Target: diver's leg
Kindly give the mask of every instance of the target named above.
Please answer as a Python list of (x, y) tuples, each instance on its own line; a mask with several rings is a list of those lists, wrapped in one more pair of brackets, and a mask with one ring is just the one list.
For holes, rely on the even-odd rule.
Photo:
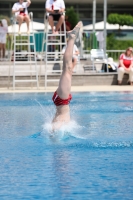
[(68, 36), (69, 38), (66, 50), (64, 54), (63, 61), (63, 70), (60, 80), (59, 85), (57, 90), (57, 94), (58, 94), (60, 98), (65, 99), (67, 99), (70, 93), (71, 87), (71, 82), (73, 67), (72, 60), (73, 52), (73, 48), (75, 41), (75, 40), (79, 33), (80, 27), (81, 29), (82, 24), (80, 21), (72, 31), (68, 32)]

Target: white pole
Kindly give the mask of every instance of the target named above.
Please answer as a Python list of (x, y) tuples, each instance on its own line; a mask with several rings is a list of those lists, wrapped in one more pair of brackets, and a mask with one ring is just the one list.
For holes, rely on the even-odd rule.
[(107, 32), (106, 28), (107, 16), (107, 0), (104, 0), (104, 52), (106, 55), (106, 40)]
[(93, 0), (93, 34), (95, 32), (95, 28), (96, 16), (96, 0)]
[(93, 49), (94, 47), (94, 36), (95, 30), (96, 16), (96, 0), (93, 0)]

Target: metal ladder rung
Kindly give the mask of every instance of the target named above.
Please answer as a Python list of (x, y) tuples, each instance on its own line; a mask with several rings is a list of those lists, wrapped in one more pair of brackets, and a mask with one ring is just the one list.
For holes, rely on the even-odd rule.
[(35, 72), (37, 71), (34, 70), (19, 70), (21, 71), (17, 70), (17, 72), (15, 69), (15, 73), (26, 73), (30, 72), (28, 73)]
[(58, 72), (62, 72), (62, 70), (47, 70), (47, 72), (53, 72), (51, 73), (56, 72), (54, 73)]
[(52, 63), (50, 64), (55, 63), (63, 63), (63, 61), (47, 61), (48, 64)]
[(61, 40), (59, 39), (53, 39), (50, 41), (55, 42), (57, 42)]
[(33, 33), (28, 34), (26, 33), (22, 33), (21, 31), (21, 34), (15, 33), (13, 34), (16, 36), (20, 36), (18, 37), (25, 36), (33, 36), (35, 34)]
[(47, 45), (66, 45), (66, 43), (47, 43)]
[(30, 54), (35, 54), (35, 52), (15, 52), (15, 55), (20, 54), (18, 55), (27, 54), (25, 55)]
[(16, 79), (13, 81), (18, 82), (37, 82), (37, 80), (32, 80), (34, 79), (30, 80), (31, 79), (23, 80), (16, 80)]
[(50, 59), (56, 60), (57, 58), (57, 54), (59, 59), (60, 56), (62, 59), (62, 55), (64, 55), (57, 52), (53, 54), (52, 53), (48, 54), (47, 53), (47, 58)]
[(48, 57), (47, 55), (47, 60), (50, 61), (55, 61), (53, 62), (60, 61), (64, 61), (62, 60), (63, 56), (59, 56), (55, 55), (56, 56), (52, 55), (54, 56), (50, 56)]
[[(25, 36), (22, 37), (24, 38), (16, 38), (16, 42), (20, 42), (18, 41), (23, 42), (27, 42), (29, 38)], [(16, 35), (16, 37), (17, 37), (17, 36)]]
[(15, 43), (15, 46), (22, 45), (34, 45), (34, 43), (30, 43), (26, 42), (28, 43)]
[(52, 55), (53, 53), (53, 55), (58, 53), (59, 56), (59, 54), (62, 55), (64, 54), (61, 52), (47, 52), (47, 55)]
[(47, 78), (47, 82), (53, 82), (57, 81), (58, 83), (59, 79), (54, 79), (48, 80)]
[(37, 62), (35, 61), (15, 61), (15, 64), (35, 64)]
[(59, 34), (61, 33), (57, 34), (48, 33), (47, 36), (53, 36), (57, 37), (61, 36), (65, 36), (65, 34)]

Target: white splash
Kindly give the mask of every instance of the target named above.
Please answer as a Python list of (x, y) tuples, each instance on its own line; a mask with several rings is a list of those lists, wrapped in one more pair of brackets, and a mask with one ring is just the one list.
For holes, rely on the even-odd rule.
[[(52, 123), (53, 117), (55, 114), (55, 110), (56, 112), (54, 105), (46, 107), (42, 106), (37, 100), (35, 101), (39, 104), (41, 113), (44, 119), (44, 124), (42, 125), (42, 129), (41, 136), (43, 136), (49, 138), (50, 136), (53, 137), (58, 138), (60, 140), (71, 137), (74, 137), (80, 139), (86, 139), (88, 138), (87, 133), (87, 128), (84, 126), (79, 125), (75, 120), (71, 120), (69, 123), (62, 125), (60, 129), (56, 131), (52, 132)], [(73, 116), (75, 113), (76, 112), (73, 112)]]
[(85, 127), (84, 126), (80, 126), (76, 121), (73, 120), (68, 123), (63, 125), (60, 129), (61, 130), (58, 130), (53, 133), (52, 132), (52, 124), (50, 123), (45, 123), (43, 126), (43, 133), (48, 136), (48, 135), (52, 137), (57, 137), (59, 139), (63, 139), (67, 138), (71, 136), (76, 138), (85, 139), (87, 138), (85, 134), (82, 133), (85, 131)]

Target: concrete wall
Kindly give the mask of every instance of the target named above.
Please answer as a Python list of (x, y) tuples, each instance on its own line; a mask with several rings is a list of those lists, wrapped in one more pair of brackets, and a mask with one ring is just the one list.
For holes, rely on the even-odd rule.
[[(105, 73), (93, 74), (89, 74), (85, 73), (87, 74), (74, 74), (72, 78), (72, 86), (81, 86), (100, 85), (117, 85), (117, 74), (115, 73)], [(0, 88), (10, 88), (11, 90), (13, 83), (13, 78), (11, 75), (10, 77), (6, 76), (0, 76)], [(36, 87), (36, 83), (26, 83), (20, 82), (22, 83), (16, 83), (16, 87)], [(42, 77), (39, 77), (39, 85), (40, 87), (44, 87), (45, 76), (44, 78), (44, 76), (40, 76)], [(49, 74), (48, 79), (59, 79), (60, 77), (60, 75), (50, 75)], [(54, 82), (48, 82), (47, 86), (57, 86), (58, 84), (58, 82), (56, 81)], [(123, 85), (127, 85), (128, 75), (124, 75), (123, 84)], [(19, 77), (15, 77), (17, 78), (25, 80), (26, 79), (30, 79), (30, 77), (26, 76), (23, 76)], [(35, 79), (34, 75), (32, 78)]]

